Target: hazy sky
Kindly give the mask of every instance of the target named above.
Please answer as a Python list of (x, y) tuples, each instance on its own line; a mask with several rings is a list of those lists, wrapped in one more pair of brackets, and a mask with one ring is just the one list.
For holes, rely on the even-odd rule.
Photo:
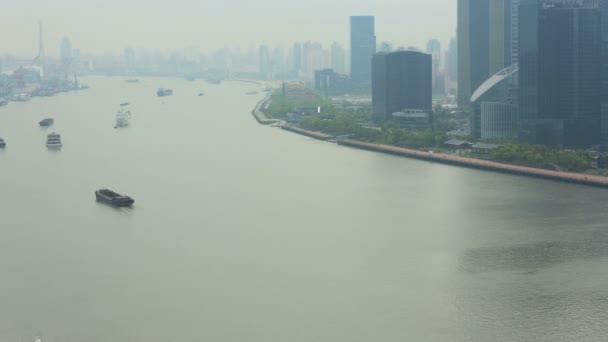
[(387, 40), (399, 46), (413, 46), (424, 47), (428, 39), (439, 38), (444, 46), (455, 32), (456, 24), (456, 0), (224, 0), (2, 0), (0, 15), (0, 54), (11, 53), (23, 56), (36, 56), (38, 42), (37, 23), (40, 18), (44, 21), (45, 37), (45, 51), (47, 55), (59, 55), (59, 40), (65, 35), (70, 37), (75, 48), (80, 48), (83, 53), (96, 53), (120, 54), (125, 47), (172, 49), (199, 47), (205, 52), (224, 46), (234, 47), (239, 45), (245, 49), (252, 44), (287, 45), (294, 41), (319, 41), (325, 43), (336, 41), (349, 46), (349, 15), (376, 15), (376, 34), (379, 42)]

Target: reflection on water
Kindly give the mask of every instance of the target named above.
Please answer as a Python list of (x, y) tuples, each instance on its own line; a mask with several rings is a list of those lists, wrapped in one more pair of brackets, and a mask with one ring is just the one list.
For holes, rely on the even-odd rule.
[[(152, 342), (163, 341), (271, 342), (468, 341), (573, 341), (598, 342), (608, 337), (608, 191), (452, 167), (344, 148), (257, 124), (250, 114), (257, 98), (244, 94), (261, 89), (257, 85), (231, 82), (216, 86), (200, 81), (146, 78), (132, 85), (123, 78), (88, 78), (91, 89), (0, 108), (0, 133), (9, 145), (0, 157), (0, 341), (32, 340), (39, 333), (48, 341)], [(117, 209), (95, 201), (94, 190), (107, 187), (135, 198), (133, 209)], [(47, 131), (36, 127), (50, 112), (56, 120), (54, 128), (65, 137), (61, 151), (48, 151), (45, 145)], [(128, 128), (114, 130), (116, 105), (128, 101), (134, 114)], [(175, 89), (174, 96), (158, 99), (155, 91), (161, 87)]]
[(460, 267), (464, 272), (475, 273), (502, 271), (515, 271), (532, 272), (567, 262), (574, 262), (578, 259), (586, 259), (603, 258), (608, 256), (608, 241), (605, 234), (594, 239), (577, 241), (549, 242), (542, 242), (504, 247), (498, 247), (470, 249), (464, 252), (460, 260)]

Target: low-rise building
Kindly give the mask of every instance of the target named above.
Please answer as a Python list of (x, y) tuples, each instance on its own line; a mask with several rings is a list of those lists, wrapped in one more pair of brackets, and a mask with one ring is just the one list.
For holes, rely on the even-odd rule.
[(442, 146), (449, 149), (456, 150), (469, 149), (471, 148), (473, 144), (463, 140), (453, 139), (451, 139), (444, 142), (443, 142)]
[(430, 128), (431, 124), (431, 115), (427, 111), (414, 109), (406, 109), (399, 112), (392, 113), (393, 120), (397, 121), (401, 127), (412, 129), (426, 129)]
[(471, 148), (475, 153), (479, 153), (486, 154), (503, 147), (502, 145), (493, 144), (481, 143), (476, 143), (471, 146)]

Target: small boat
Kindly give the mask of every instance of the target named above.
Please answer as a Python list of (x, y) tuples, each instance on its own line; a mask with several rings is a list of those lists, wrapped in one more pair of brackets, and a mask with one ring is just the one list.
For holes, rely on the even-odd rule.
[(206, 80), (208, 83), (217, 85), (221, 84), (221, 80), (214, 78), (207, 78)]
[(129, 207), (133, 205), (134, 201), (131, 197), (121, 195), (113, 191), (106, 189), (96, 190), (95, 194), (97, 201), (103, 202), (114, 206), (121, 207)]
[(116, 123), (115, 128), (124, 127), (128, 126), (130, 123), (131, 113), (129, 109), (128, 110), (129, 103), (125, 102), (120, 105), (120, 109), (118, 111), (116, 115)]
[(4, 148), (6, 147), (6, 143), (1, 137), (0, 139), (0, 148)]
[(46, 144), (47, 148), (52, 149), (59, 149), (62, 147), (61, 136), (60, 134), (54, 132), (47, 135), (47, 140)]
[(187, 81), (194, 81), (197, 79), (193, 76), (187, 76), (183, 78)]
[(257, 95), (260, 93), (257, 91), (250, 91), (245, 94), (249, 95)]
[(35, 342), (42, 342), (42, 338), (39, 336), (37, 336), (34, 341)]
[(29, 94), (23, 93), (19, 93), (21, 94), (16, 94), (12, 95), (10, 99), (13, 101), (21, 102), (28, 101), (29, 101), (31, 97)]
[(139, 79), (129, 79), (125, 82), (130, 83), (138, 83), (139, 81)]
[(157, 90), (157, 96), (161, 97), (173, 95), (173, 91), (174, 90), (170, 89), (161, 88)]
[(0, 106), (4, 106), (8, 105), (8, 101), (4, 99), (0, 99)]
[(39, 122), (39, 126), (42, 127), (48, 127), (54, 124), (54, 119), (52, 118), (47, 118), (45, 119), (44, 119)]
[(197, 95), (200, 97), (204, 96), (204, 92), (203, 94), (202, 92)]

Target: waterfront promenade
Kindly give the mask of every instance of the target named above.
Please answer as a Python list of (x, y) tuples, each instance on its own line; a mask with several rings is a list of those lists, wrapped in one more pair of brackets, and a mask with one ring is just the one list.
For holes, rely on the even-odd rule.
[[(578, 173), (555, 171), (522, 166), (500, 163), (486, 160), (439, 153), (426, 152), (394, 146), (379, 144), (367, 143), (349, 139), (338, 139), (334, 141), (343, 146), (376, 152), (429, 161), (439, 163), (491, 171), (544, 179), (590, 186), (608, 188), (608, 177), (590, 175)], [(333, 136), (319, 132), (308, 131), (291, 125), (285, 124), (280, 120), (276, 119), (269, 119), (263, 114), (263, 110), (267, 108), (270, 103), (270, 97), (266, 97), (258, 103), (252, 113), (254, 117), (260, 124), (267, 125), (276, 123), (280, 123), (282, 129), (288, 131), (316, 139), (326, 141), (332, 141)]]
[(608, 188), (608, 177), (588, 175), (577, 173), (554, 171), (522, 166), (506, 164), (474, 158), (470, 158), (438, 153), (424, 152), (400, 147), (378, 144), (367, 143), (351, 140), (338, 141), (339, 145), (406, 157), (414, 158), (428, 161), (492, 171), (558, 181), (600, 187)]

